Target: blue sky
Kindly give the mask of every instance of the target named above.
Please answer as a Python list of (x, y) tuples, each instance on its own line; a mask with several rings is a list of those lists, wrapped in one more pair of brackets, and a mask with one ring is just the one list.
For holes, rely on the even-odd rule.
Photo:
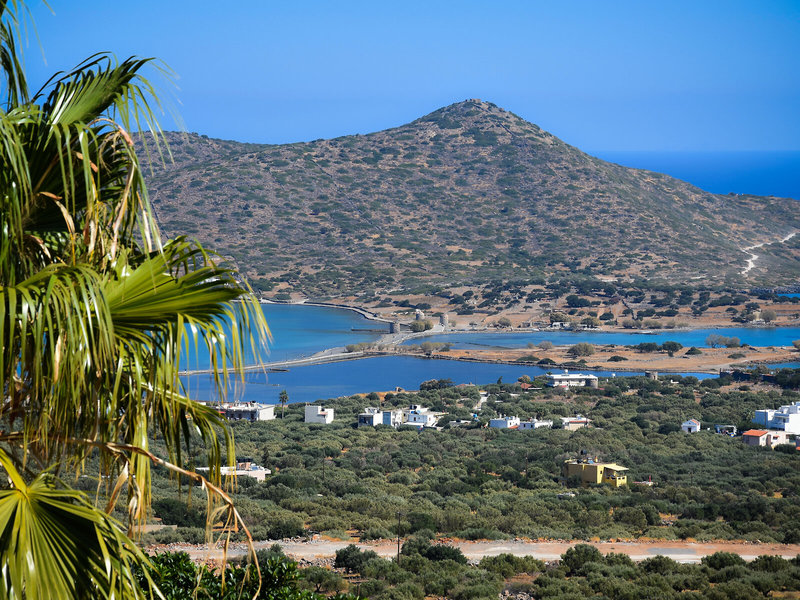
[(68, 68), (93, 52), (108, 50), (123, 58), (133, 54), (161, 58), (176, 74), (177, 89), (162, 82), (161, 89), (176, 97), (187, 130), (239, 141), (281, 143), (369, 132), (402, 124), (445, 105), (468, 98), (487, 99), (545, 128), (566, 141), (585, 150), (800, 150), (800, 2), (793, 0), (628, 2), (587, 0), (503, 2), (419, 1), (388, 2), (233, 0), (226, 3), (176, 0), (121, 2), (90, 0), (48, 0), (53, 12), (33, 0), (29, 0), (47, 64), (32, 37), (25, 58), (33, 83), (42, 83), (53, 70)]

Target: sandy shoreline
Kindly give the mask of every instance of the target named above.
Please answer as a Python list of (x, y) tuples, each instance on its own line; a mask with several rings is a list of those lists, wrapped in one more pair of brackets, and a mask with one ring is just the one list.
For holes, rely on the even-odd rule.
[[(607, 371), (625, 373), (652, 371), (667, 373), (704, 373), (715, 374), (721, 371), (738, 368), (747, 369), (760, 365), (800, 362), (800, 353), (792, 347), (746, 348), (702, 348), (702, 354), (691, 356), (686, 355), (686, 347), (671, 357), (665, 353), (641, 353), (627, 346), (596, 345), (595, 354), (582, 358), (587, 362), (576, 366), (576, 359), (568, 355), (569, 345), (556, 346), (549, 350), (531, 349), (506, 349), (470, 350), (452, 349), (446, 352), (422, 353), (413, 346), (399, 346), (401, 342), (415, 337), (420, 334), (388, 334), (375, 344), (394, 346), (389, 349), (348, 352), (343, 348), (330, 348), (307, 357), (244, 367), (244, 372), (261, 372), (270, 370), (356, 360), (387, 356), (405, 356), (425, 359), (541, 367), (555, 370), (567, 368), (589, 371)], [(205, 374), (210, 370), (201, 369), (181, 372), (181, 376)], [(623, 356), (625, 361), (611, 361), (611, 356)], [(544, 359), (551, 359), (555, 364), (537, 364)], [(734, 359), (729, 356), (733, 354), (744, 355)], [(389, 337), (398, 338), (391, 341), (384, 341)], [(521, 360), (530, 357), (534, 359)]]
[[(793, 347), (747, 348), (703, 348), (699, 355), (686, 355), (688, 349), (683, 348), (671, 356), (663, 352), (643, 353), (626, 346), (595, 345), (595, 353), (581, 358), (587, 362), (584, 366), (575, 367), (575, 359), (568, 354), (569, 346), (557, 346), (549, 350), (527, 349), (450, 350), (446, 353), (436, 354), (438, 358), (522, 365), (540, 366), (537, 361), (548, 359), (557, 363), (548, 367), (558, 369), (571, 364), (573, 369), (624, 372), (654, 371), (668, 373), (696, 372), (701, 373), (715, 373), (733, 368), (751, 368), (756, 365), (768, 365), (777, 363), (800, 362), (800, 354)], [(609, 360), (613, 357), (623, 357), (625, 361)], [(731, 355), (743, 355), (732, 360)]]

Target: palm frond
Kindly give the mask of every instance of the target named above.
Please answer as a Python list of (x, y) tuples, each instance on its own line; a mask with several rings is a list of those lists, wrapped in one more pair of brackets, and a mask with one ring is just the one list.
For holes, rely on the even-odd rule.
[[(0, 387), (14, 391), (0, 407), (0, 418), (23, 419), (25, 429), (36, 442), (25, 446), (41, 460), (61, 462), (63, 449), (56, 440), (67, 438), (89, 438), (139, 444), (146, 449), (148, 426), (157, 425), (165, 439), (172, 460), (181, 463), (180, 433), (185, 438), (187, 418), (206, 443), (212, 460), (232, 462), (232, 440), (224, 438), (224, 454), (215, 431), (222, 424), (215, 412), (183, 397), (178, 375), (183, 353), (206, 351), (211, 358), (220, 395), (224, 395), (231, 375), (243, 372), (247, 347), (258, 356), (269, 333), (259, 307), (236, 282), (232, 273), (209, 262), (188, 269), (190, 260), (208, 257), (185, 240), (178, 240), (136, 264), (129, 263), (124, 253), (112, 271), (102, 278), (91, 268), (51, 265), (17, 286), (0, 288), (0, 365)], [(147, 481), (149, 473), (140, 469), (137, 481)], [(114, 414), (125, 414), (122, 420), (107, 418)]]
[(23, 8), (17, 0), (0, 0), (0, 72), (4, 75), (6, 82), (5, 92), (0, 89), (5, 98), (8, 107), (14, 107), (27, 101), (28, 96), (27, 79), (17, 49), (17, 40), (21, 38), (20, 31), (21, 24), (19, 14)]
[[(6, 597), (137, 597), (142, 594), (131, 583), (130, 566), (146, 561), (116, 523), (77, 492), (56, 484), (55, 476), (63, 470), (79, 475), (90, 452), (99, 451), (102, 473), (116, 478), (106, 510), (110, 512), (126, 487), (130, 527), (146, 519), (150, 503), (150, 466), (161, 463), (175, 473), (198, 480), (207, 492), (209, 520), (221, 515), (231, 528), (243, 524), (220, 484), (220, 464), (235, 460), (231, 429), (212, 408), (193, 401), (184, 395), (178, 372), (188, 353), (207, 352), (220, 395), (224, 396), (231, 378), (242, 374), (247, 350), (260, 357), (270, 334), (251, 289), (198, 244), (180, 238), (162, 245), (130, 131), (149, 129), (161, 153), (154, 90), (140, 72), (151, 60), (132, 58), (118, 63), (108, 54), (93, 55), (70, 72), (59, 73), (30, 98), (18, 57), (20, 0), (0, 0), (0, 83), (7, 110), (0, 110), (0, 403), (0, 419), (10, 428), (0, 433), (0, 461), (13, 481), (12, 489), (0, 493), (0, 572)], [(208, 480), (178, 467), (194, 431), (206, 447), (212, 473)], [(148, 433), (160, 431), (167, 449), (168, 461), (150, 453)]]
[(123, 532), (119, 524), (110, 517), (92, 507), (81, 492), (57, 487), (52, 476), (42, 473), (27, 485), (4, 451), (0, 450), (0, 462), (13, 483), (12, 489), (0, 490), (0, 554), (5, 560), (2, 570), (1, 595), (6, 598), (24, 598), (28, 600), (92, 597), (145, 598), (145, 592), (139, 588), (133, 566), (149, 564), (147, 558)]

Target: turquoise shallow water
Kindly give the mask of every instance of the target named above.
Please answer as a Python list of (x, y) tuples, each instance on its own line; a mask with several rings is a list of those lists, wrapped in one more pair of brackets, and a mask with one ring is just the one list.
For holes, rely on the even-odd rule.
[[(355, 331), (352, 329), (378, 329), (388, 334), (388, 324), (367, 319), (355, 311), (337, 308), (302, 305), (265, 304), (262, 308), (273, 338), (269, 346), (269, 354), (265, 359), (270, 362), (275, 362), (305, 357), (325, 349), (376, 340), (382, 333)], [(197, 360), (190, 361), (190, 369), (208, 368), (209, 362), (207, 353), (201, 351)], [(250, 354), (247, 362), (251, 364), (255, 362)]]
[(328, 307), (268, 304), (262, 307), (273, 336), (269, 360), (272, 362), (310, 355), (323, 349), (376, 340), (382, 334), (360, 331), (353, 331), (353, 329), (378, 329), (388, 334), (388, 324), (367, 319), (355, 311)]

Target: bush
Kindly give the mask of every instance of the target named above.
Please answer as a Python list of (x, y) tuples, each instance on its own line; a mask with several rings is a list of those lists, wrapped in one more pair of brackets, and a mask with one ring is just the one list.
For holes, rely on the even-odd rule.
[(587, 299), (581, 298), (574, 294), (570, 294), (566, 298), (567, 305), (571, 308), (579, 308), (591, 306), (591, 302)]
[(561, 565), (567, 568), (568, 574), (573, 575), (582, 569), (584, 565), (591, 562), (603, 563), (603, 554), (594, 546), (586, 544), (579, 544), (566, 551), (561, 557)]
[(722, 551), (706, 556), (701, 559), (701, 564), (715, 570), (720, 570), (726, 567), (741, 565), (745, 565), (745, 561), (738, 554)]
[(489, 556), (482, 558), (478, 565), (482, 569), (499, 575), (505, 579), (507, 579), (519, 573), (531, 573), (542, 572), (545, 568), (545, 564), (541, 561), (530, 556), (518, 557), (511, 554), (501, 554), (496, 556)]
[(655, 352), (659, 350), (659, 345), (654, 342), (643, 342), (631, 347), (639, 352), (646, 353), (650, 353)]
[(452, 379), (448, 379), (428, 380), (422, 382), (419, 387), (420, 391), (433, 390), (441, 390), (446, 389), (455, 385)]
[(424, 557), (432, 561), (452, 560), (460, 564), (466, 564), (467, 560), (460, 549), (455, 547), (442, 544), (436, 544), (438, 545), (433, 545), (425, 552)]
[(595, 354), (595, 349), (593, 345), (585, 342), (581, 342), (571, 347), (568, 351), (569, 355), (574, 357), (583, 356), (589, 356)]
[(334, 566), (337, 568), (343, 568), (349, 573), (361, 573), (364, 565), (369, 561), (380, 557), (373, 551), (369, 550), (361, 551), (355, 544), (351, 544), (346, 547), (337, 551), (335, 557)]
[(154, 501), (152, 505), (155, 516), (161, 518), (163, 523), (167, 525), (177, 525), (180, 527), (191, 527), (204, 528), (206, 524), (205, 511), (197, 508), (190, 509), (186, 502), (172, 498), (165, 498)]
[(274, 540), (302, 536), (305, 532), (302, 519), (295, 516), (291, 516), (284, 518), (277, 518), (270, 523), (268, 534), (269, 538)]
[(688, 349), (685, 354), (688, 356), (693, 355), (698, 355), (703, 354), (701, 350), (693, 346)]
[(728, 348), (737, 348), (741, 346), (741, 342), (739, 338), (737, 337), (728, 337), (730, 338), (726, 338), (725, 345)]
[(625, 361), (629, 360), (625, 357), (620, 355), (613, 355), (607, 360), (610, 362), (618, 362)]
[(728, 337), (717, 334), (712, 334), (706, 337), (705, 344), (713, 348), (720, 347), (736, 348), (741, 346), (741, 340), (737, 337)]
[(410, 326), (411, 332), (417, 333), (429, 330), (434, 326), (430, 320), (423, 320), (421, 321), (413, 321)]
[(788, 569), (790, 565), (789, 561), (786, 560), (779, 556), (773, 555), (761, 555), (751, 562), (749, 566), (751, 570), (775, 573)]
[(666, 575), (677, 572), (680, 568), (680, 565), (672, 559), (664, 556), (659, 555), (646, 559), (640, 563), (641, 568), (647, 573), (656, 573), (662, 575)]
[(613, 515), (614, 521), (623, 523), (631, 526), (638, 530), (642, 530), (646, 528), (647, 524), (647, 519), (643, 511), (637, 507), (620, 507), (615, 510)]
[(388, 530), (384, 528), (380, 527), (370, 527), (361, 533), (360, 538), (362, 541), (366, 541), (382, 539), (389, 539), (393, 537), (393, 534)]

